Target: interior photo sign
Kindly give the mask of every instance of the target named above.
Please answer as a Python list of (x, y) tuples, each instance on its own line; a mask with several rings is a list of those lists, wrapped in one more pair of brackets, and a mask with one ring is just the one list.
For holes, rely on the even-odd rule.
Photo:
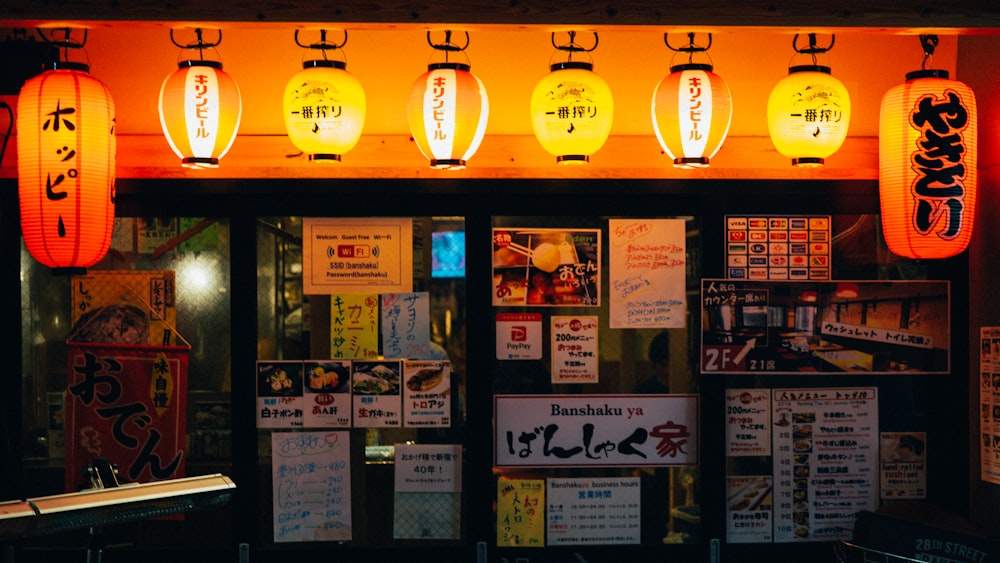
[(412, 290), (413, 267), (413, 242), (412, 220), (408, 218), (303, 218), (303, 292), (308, 295), (343, 293), (373, 293), (408, 292)]
[(685, 220), (678, 219), (609, 219), (610, 297), (610, 328), (681, 328), (685, 326), (686, 299), (686, 245)]
[(805, 282), (702, 279), (702, 319), (701, 371), (705, 373), (807, 374), (824, 373), (886, 374), (945, 374), (950, 372), (950, 286), (948, 281), (821, 281)]

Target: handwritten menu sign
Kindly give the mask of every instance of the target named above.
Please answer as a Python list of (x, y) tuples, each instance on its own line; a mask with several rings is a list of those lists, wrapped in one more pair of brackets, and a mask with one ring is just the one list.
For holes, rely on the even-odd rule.
[(303, 218), (303, 292), (308, 295), (365, 292), (375, 288), (380, 292), (411, 292), (413, 280), (413, 237), (412, 218)]
[(274, 542), (331, 541), (351, 541), (352, 530), (349, 433), (341, 431), (321, 432), (272, 432), (273, 536)]
[(429, 295), (426, 291), (414, 293), (391, 293), (382, 295), (382, 356), (389, 358), (408, 358), (421, 359), (431, 357), (430, 332)]
[(986, 482), (1000, 485), (1000, 327), (981, 327), (980, 350), (980, 377), (981, 381), (979, 391), (981, 455), (981, 479)]
[(551, 319), (552, 383), (598, 383), (598, 316), (553, 316)]
[(510, 547), (544, 547), (545, 543), (545, 479), (510, 479), (500, 478), (497, 482), (497, 546)]
[(549, 545), (620, 544), (640, 544), (640, 482), (638, 478), (576, 479), (547, 479), (546, 504), (547, 536)]
[(805, 389), (774, 389), (772, 393), (775, 482), (775, 512), (774, 535), (776, 542), (806, 542), (850, 539), (857, 516), (863, 510), (875, 510), (877, 503), (877, 484), (879, 438), (876, 388), (836, 388), (828, 389), (809, 388)]
[(681, 219), (609, 219), (610, 269), (610, 328), (680, 328), (685, 326), (686, 299), (685, 294), (686, 252), (685, 221)]
[(331, 344), (331, 359), (376, 359), (379, 355), (378, 347), (379, 343), (379, 298), (377, 294), (336, 294), (331, 297), (331, 328), (330, 332)]

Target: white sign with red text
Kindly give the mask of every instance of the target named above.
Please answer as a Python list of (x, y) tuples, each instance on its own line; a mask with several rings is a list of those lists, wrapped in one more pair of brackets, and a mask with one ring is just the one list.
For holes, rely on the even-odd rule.
[(598, 316), (552, 316), (551, 321), (551, 339), (552, 361), (551, 379), (552, 383), (598, 383)]
[(617, 395), (495, 395), (495, 466), (500, 467), (575, 467), (594, 466), (617, 467), (698, 465), (699, 461), (699, 395), (672, 394), (666, 395)]

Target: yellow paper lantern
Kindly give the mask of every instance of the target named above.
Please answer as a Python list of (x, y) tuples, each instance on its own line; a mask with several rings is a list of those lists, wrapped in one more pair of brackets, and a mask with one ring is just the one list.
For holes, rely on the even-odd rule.
[[(164, 80), (159, 93), (159, 115), (162, 128), (169, 145), (181, 160), (183, 166), (193, 168), (213, 168), (218, 166), (219, 160), (228, 152), (236, 138), (242, 113), (242, 104), (239, 89), (235, 81), (224, 71), (221, 61), (200, 59), (179, 61), (178, 69)], [(181, 48), (198, 49), (200, 55), (205, 49), (214, 47), (219, 44), (202, 42), (199, 28), (197, 44)]]
[(326, 60), (314, 60), (303, 63), (303, 69), (291, 78), (285, 88), (283, 103), (286, 130), (293, 144), (307, 155), (311, 162), (336, 162), (341, 160), (341, 156), (353, 148), (359, 141), (366, 115), (366, 96), (360, 81), (348, 72), (344, 61)]
[(110, 248), (114, 214), (116, 150), (115, 122), (115, 105), (107, 86), (89, 74), (89, 68), (86, 64), (66, 62), (54, 64), (51, 69), (26, 81), (20, 91), (17, 104), (18, 186), (22, 232), (28, 252), (39, 262), (53, 269), (86, 268), (100, 261)]
[(948, 258), (965, 250), (972, 236), (977, 193), (977, 104), (971, 88), (961, 82), (949, 79), (947, 70), (923, 70), (907, 74), (905, 83), (893, 87), (884, 96), (881, 103), (879, 129), (879, 187), (883, 236), (892, 253), (911, 258)]
[(420, 151), (430, 162), (431, 168), (462, 169), (477, 150), (484, 136), (489, 114), (489, 104), (486, 90), (482, 82), (470, 72), (470, 65), (462, 63), (442, 62), (428, 64), (428, 71), (421, 75), (412, 86), (407, 107), (407, 114), (411, 133)]
[(846, 87), (837, 79), (831, 75), (829, 67), (818, 65), (801, 65), (790, 67), (788, 75), (776, 84), (769, 97), (767, 108), (768, 127), (772, 142), (779, 153), (791, 159), (794, 166), (822, 166), (827, 158), (838, 150), (846, 138), (851, 115), (851, 101)]
[(732, 116), (732, 104), (730, 90), (722, 78), (715, 74), (711, 65), (702, 63), (690, 63), (672, 66), (669, 73), (654, 89), (651, 111), (655, 134), (662, 148), (673, 160), (676, 167), (697, 167), (708, 166), (710, 160), (721, 147), (728, 133)]
[(551, 72), (540, 80), (535, 87), (531, 96), (530, 107), (534, 134), (544, 149), (555, 156), (558, 163), (568, 164), (589, 162), (589, 157), (603, 146), (609, 136), (613, 119), (614, 108), (612, 92), (606, 81), (594, 72), (592, 62), (567, 61), (550, 65)]

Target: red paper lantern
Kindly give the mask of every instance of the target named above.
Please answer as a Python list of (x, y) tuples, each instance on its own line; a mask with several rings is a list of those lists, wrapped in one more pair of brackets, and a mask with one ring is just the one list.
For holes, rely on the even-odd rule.
[(977, 186), (977, 107), (973, 91), (965, 84), (948, 78), (947, 70), (922, 70), (907, 74), (905, 83), (891, 88), (882, 99), (879, 132), (879, 186), (883, 235), (889, 248), (894, 254), (911, 258), (948, 258), (965, 250), (971, 238), (974, 222)]
[(115, 130), (115, 105), (107, 87), (89, 74), (86, 64), (63, 62), (25, 82), (20, 92), (17, 105), (18, 183), (22, 232), (28, 252), (39, 262), (51, 268), (86, 268), (100, 261), (109, 250), (113, 226), (116, 141)]

